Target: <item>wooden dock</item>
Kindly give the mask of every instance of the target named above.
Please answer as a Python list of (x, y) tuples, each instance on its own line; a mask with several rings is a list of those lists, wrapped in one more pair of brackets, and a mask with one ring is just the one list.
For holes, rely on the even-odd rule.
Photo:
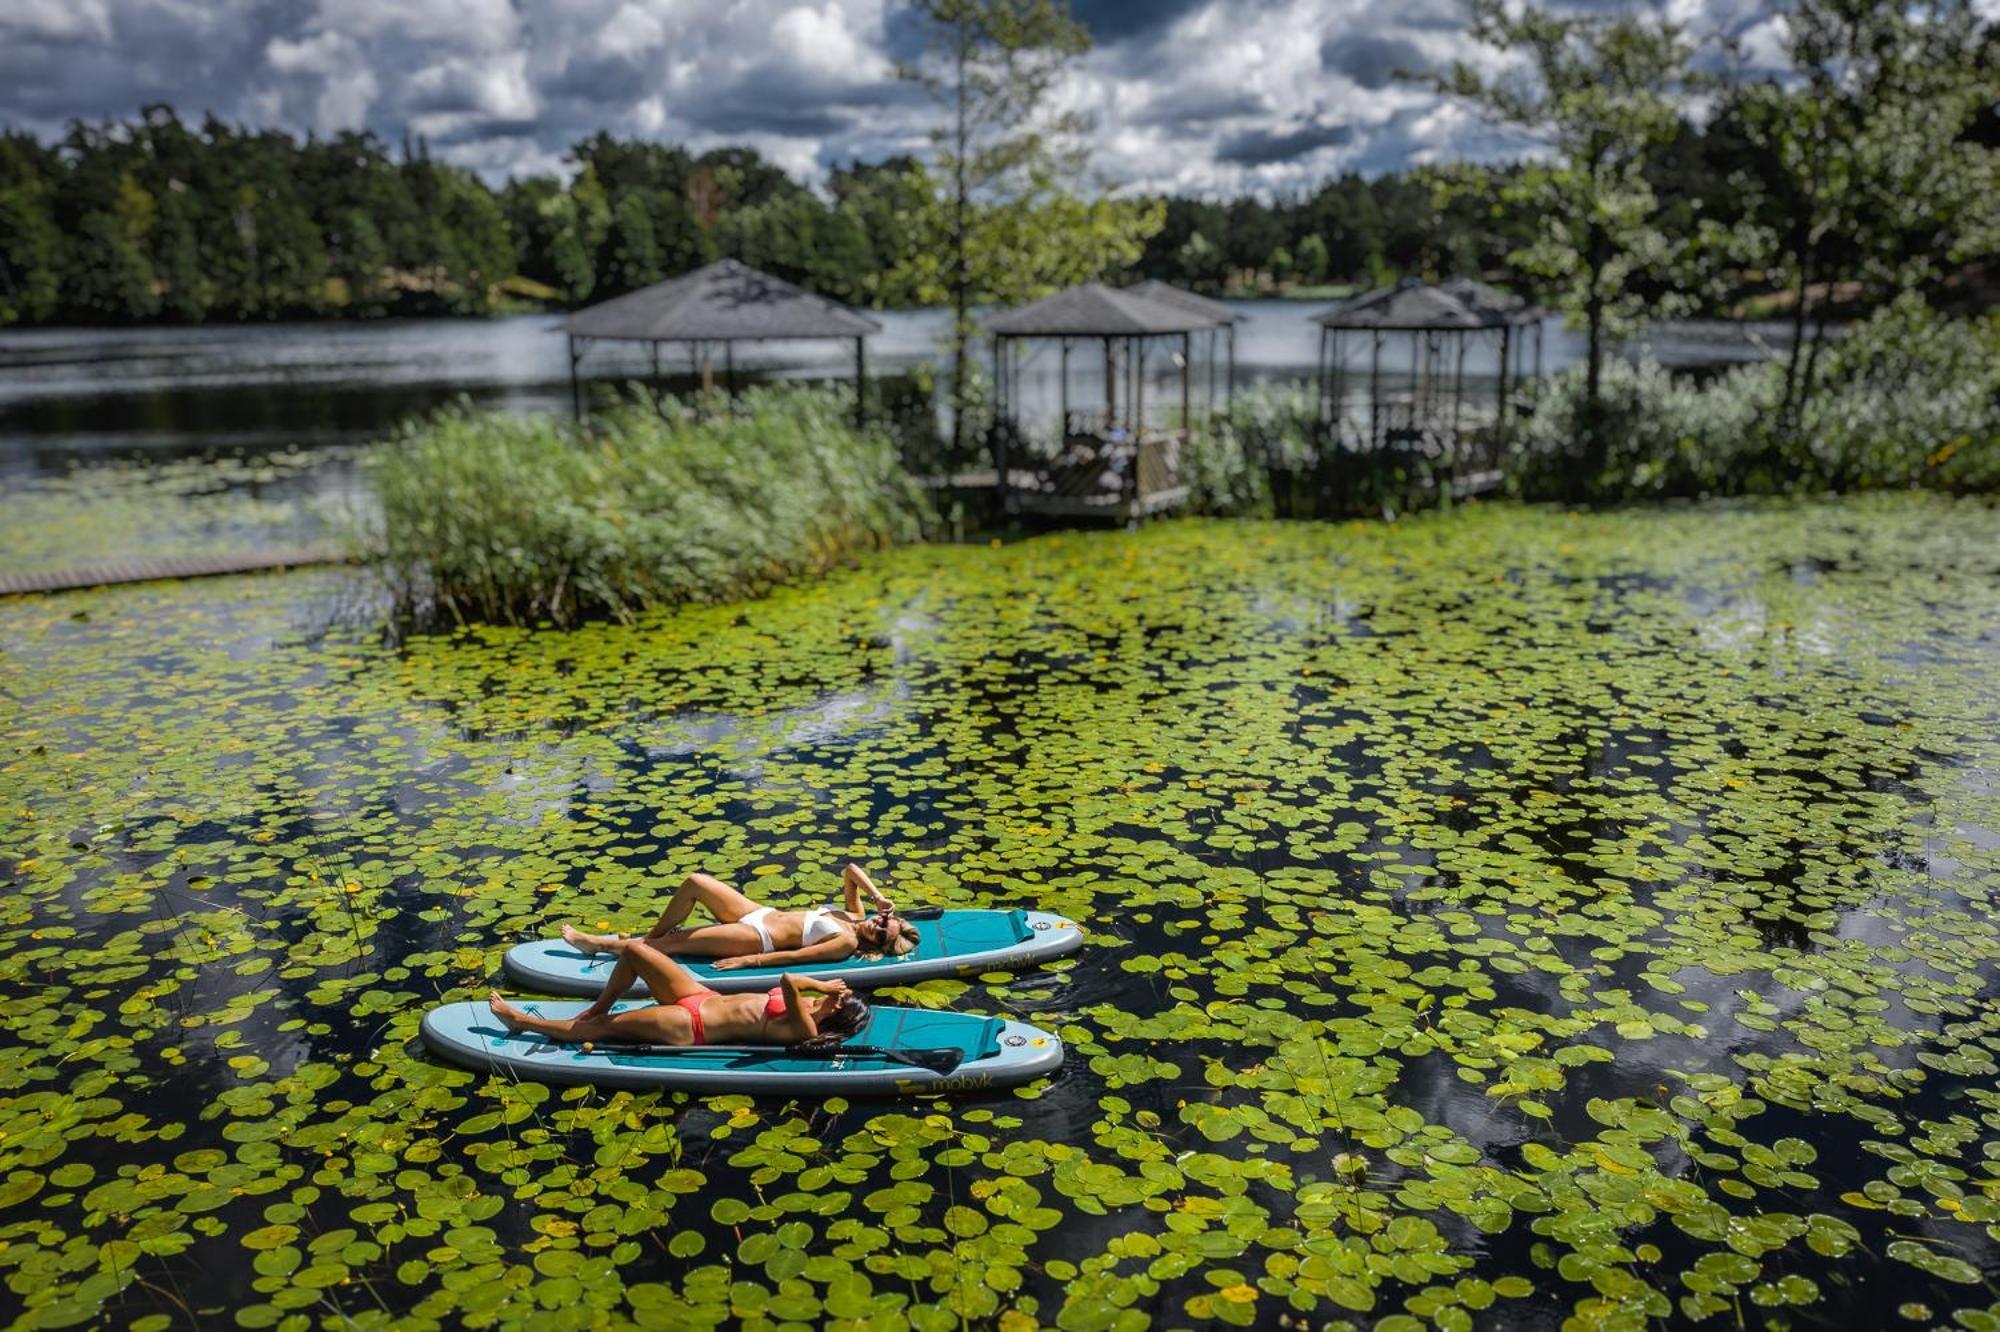
[(58, 592), (158, 580), (206, 577), (343, 563), (349, 558), (346, 551), (336, 545), (317, 545), (269, 548), (254, 551), (132, 558), (52, 570), (24, 572), (0, 572), (0, 595)]

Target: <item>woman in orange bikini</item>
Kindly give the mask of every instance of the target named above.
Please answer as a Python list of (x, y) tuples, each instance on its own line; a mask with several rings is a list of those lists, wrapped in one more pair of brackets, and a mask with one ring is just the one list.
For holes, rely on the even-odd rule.
[[(644, 942), (660, 954), (714, 957), (717, 969), (828, 964), (856, 956), (902, 955), (917, 947), (917, 926), (897, 914), (894, 905), (859, 866), (850, 863), (844, 872), (845, 907), (789, 911), (761, 905), (739, 891), (706, 874), (693, 873), (682, 883)], [(564, 940), (586, 954), (612, 950), (621, 936), (589, 934), (567, 924), (561, 931)], [(682, 925), (697, 903), (706, 906), (718, 923), (688, 928)], [(875, 913), (863, 911), (862, 893), (869, 895)]]
[[(573, 1019), (556, 1021), (530, 1016), (491, 991), (488, 1004), (495, 1017), (512, 1032), (529, 1031), (562, 1043), (593, 1041), (683, 1046), (741, 1044), (832, 1048), (860, 1032), (870, 1019), (869, 1007), (841, 981), (823, 981), (787, 972), (768, 993), (721, 994), (703, 987), (693, 975), (644, 939), (611, 939), (603, 945), (619, 958), (596, 1001)], [(614, 1014), (610, 1009), (637, 977), (643, 978), (656, 1003)]]

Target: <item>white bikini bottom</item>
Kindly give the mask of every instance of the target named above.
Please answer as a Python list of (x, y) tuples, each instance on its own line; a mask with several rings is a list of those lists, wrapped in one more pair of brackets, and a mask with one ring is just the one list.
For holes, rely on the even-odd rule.
[(757, 933), (762, 945), (761, 951), (768, 953), (775, 951), (773, 941), (766, 919), (774, 909), (768, 906), (758, 908), (740, 918), (738, 923), (750, 925)]

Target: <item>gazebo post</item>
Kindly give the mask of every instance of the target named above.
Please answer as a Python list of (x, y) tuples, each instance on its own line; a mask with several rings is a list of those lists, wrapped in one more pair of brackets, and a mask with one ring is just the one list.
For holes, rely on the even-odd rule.
[(1498, 371), (1498, 390), (1499, 394), (1496, 416), (1496, 434), (1501, 441), (1505, 441), (1509, 400), (1510, 359), (1512, 343), (1511, 334), (1512, 324), (1502, 324)]
[(1103, 432), (1107, 435), (1115, 425), (1117, 408), (1116, 375), (1116, 360), (1113, 336), (1107, 335), (1104, 339), (1105, 417)]
[(856, 418), (857, 428), (865, 428), (867, 421), (866, 392), (866, 368), (865, 337), (857, 335), (854, 340), (856, 364), (855, 376), (856, 408)]
[(572, 335), (567, 338), (570, 382), (572, 397), (573, 416), (578, 421), (582, 421), (583, 413), (578, 369), (580, 357), (577, 348), (577, 338)]
[(1329, 414), (1329, 370), (1328, 345), (1331, 331), (1322, 324), (1316, 356), (1315, 373), (1318, 416), (1325, 420)]
[(1329, 355), (1333, 386), (1330, 413), (1334, 428), (1333, 436), (1337, 445), (1342, 438), (1346, 393), (1346, 369), (1345, 330), (1329, 330), (1332, 336)]
[(1182, 346), (1182, 423), (1181, 430), (1184, 439), (1191, 439), (1192, 389), (1192, 367), (1191, 332), (1183, 332), (1181, 336)]
[(1454, 467), (1460, 452), (1460, 436), (1466, 354), (1470, 335), (1460, 331), (1455, 337), (1457, 345), (1454, 371), (1452, 417), (1452, 445), (1451, 458)]
[(1380, 383), (1382, 336), (1377, 329), (1372, 334), (1370, 381), (1371, 402), (1369, 447), (1371, 451), (1377, 446), (1380, 430)]
[(1060, 339), (1059, 397), (1060, 429), (1066, 443), (1069, 432), (1069, 367), (1071, 340), (1066, 336)]
[(1002, 425), (1011, 416), (1011, 403), (1000, 375), (1001, 347), (1006, 337), (995, 335), (993, 343), (995, 410), (989, 438), (990, 451), (996, 467), (996, 486), (1003, 513), (1011, 508), (1010, 463), (1007, 446), (1009, 432)]
[(737, 407), (737, 388), (733, 358), (734, 339), (725, 339), (723, 343), (725, 355), (725, 381), (729, 410), (733, 415)]
[(1233, 396), (1236, 376), (1236, 350), (1235, 327), (1233, 321), (1227, 328), (1227, 377), (1225, 387), (1225, 398)]
[(1141, 338), (1133, 338), (1131, 344), (1132, 373), (1134, 382), (1132, 436), (1135, 443), (1144, 436), (1145, 340)]

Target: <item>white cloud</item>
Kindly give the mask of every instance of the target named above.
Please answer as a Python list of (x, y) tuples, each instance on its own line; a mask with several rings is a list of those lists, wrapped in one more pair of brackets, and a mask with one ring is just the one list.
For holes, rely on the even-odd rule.
[(109, 40), (112, 29), (109, 7), (105, 0), (11, 0), (0, 12), (0, 35), (10, 40), (42, 40), (58, 42)]
[[(681, 141), (698, 150), (727, 143), (750, 143), (790, 170), (814, 177), (831, 161), (924, 149), (933, 111), (893, 74), (895, 57), (911, 54), (896, 0), (98, 0), (0, 0), (0, 121), (55, 134), (67, 117), (129, 116), (148, 100), (296, 130), (371, 129), (393, 142), (407, 131), (428, 135), (437, 154), (489, 174), (551, 169), (570, 143), (596, 130)], [(1395, 72), (1465, 58), (1496, 69), (1499, 57), (1470, 43), (1456, 0), (1404, 0), (1393, 8), (1364, 0), (1073, 0), (1102, 42), (1060, 87), (1063, 105), (1092, 115), (1098, 173), (1129, 188), (1271, 192), (1311, 186), (1330, 173), (1501, 152), (1505, 142)], [(1731, 30), (1760, 58), (1777, 48), (1770, 0), (1658, 0), (1693, 27)]]

